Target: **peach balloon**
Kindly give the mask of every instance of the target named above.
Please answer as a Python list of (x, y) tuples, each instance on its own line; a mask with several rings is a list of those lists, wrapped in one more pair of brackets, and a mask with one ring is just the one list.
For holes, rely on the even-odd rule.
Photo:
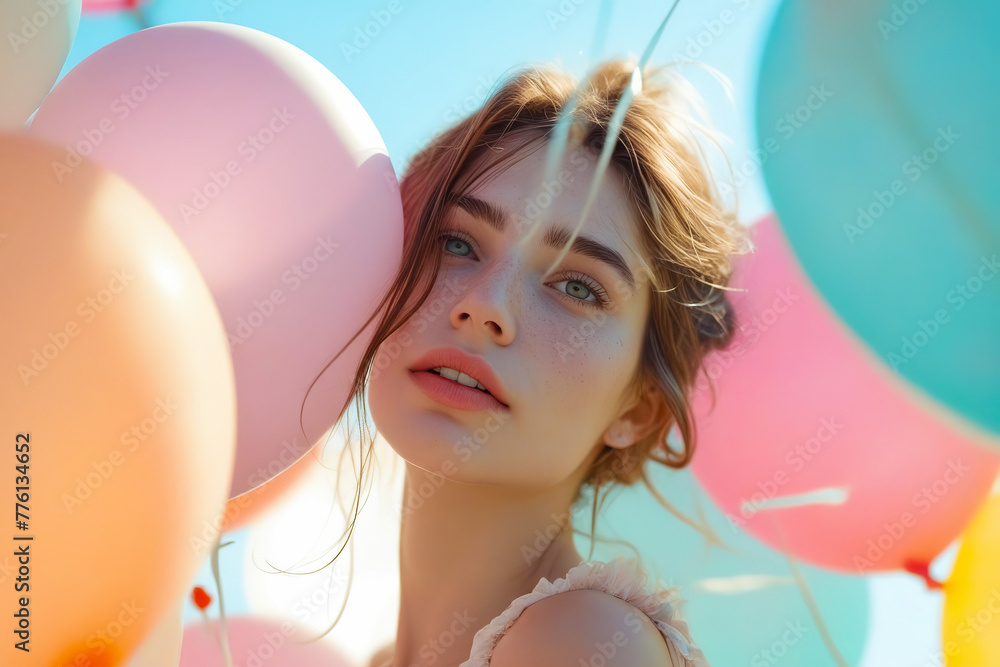
[(309, 387), (369, 316), (401, 263), (403, 232), (402, 206), (395, 173), (380, 134), (360, 103), (336, 76), (305, 52), (275, 36), (243, 26), (214, 22), (184, 22), (157, 26), (125, 36), (85, 58), (55, 86), (33, 120), (28, 133), (63, 148), (55, 168), (61, 178), (70, 178), (79, 156), (84, 154), (127, 177), (159, 210), (195, 259), (218, 305), (230, 345), (237, 383), (238, 441), (230, 499), (254, 489), (303, 456), (336, 421), (349, 392), (358, 361), (377, 323), (373, 324)]
[[(26, 137), (0, 134), (0, 308), (5, 322), (0, 331), (0, 435), (10, 467), (0, 478), (0, 494), (11, 503), (5, 553), (22, 550), (24, 589), (11, 586), (0, 599), (0, 613), (8, 622), (8, 638), (0, 649), (0, 665), (117, 665), (139, 645), (169, 610), (177, 607), (209, 551), (231, 482), (236, 426), (235, 380), (221, 319), (206, 285), (183, 245), (151, 204), (121, 177), (84, 159), (71, 177), (58, 184), (51, 167), (62, 152)], [(15, 499), (23, 504), (15, 518)], [(30, 653), (15, 647), (22, 640)]]
[(1000, 464), (996, 449), (974, 434), (963, 432), (931, 399), (917, 395), (906, 382), (889, 374), (831, 311), (802, 272), (773, 216), (752, 226), (756, 252), (739, 258), (732, 284), (747, 291), (729, 293), (740, 327), (728, 349), (710, 354), (704, 368), (717, 390), (714, 411), (704, 382), (694, 398), (699, 442), (691, 465), (694, 474), (730, 521), (772, 547), (814, 565), (857, 575), (899, 568), (920, 571), (956, 537), (987, 495)]

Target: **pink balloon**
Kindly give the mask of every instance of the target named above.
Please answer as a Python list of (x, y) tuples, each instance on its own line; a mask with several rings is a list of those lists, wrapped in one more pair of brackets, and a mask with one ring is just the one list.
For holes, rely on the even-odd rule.
[[(234, 665), (259, 665), (269, 667), (350, 667), (353, 663), (333, 647), (329, 638), (305, 644), (317, 634), (298, 631), (290, 620), (282, 622), (248, 616), (227, 616), (227, 632), (230, 651)], [(207, 633), (204, 622), (187, 624), (184, 630), (179, 667), (221, 667), (225, 664), (223, 654), (215, 635)], [(215, 620), (210, 623), (214, 633), (219, 633), (219, 621)]]
[(403, 233), (402, 207), (395, 173), (380, 134), (360, 103), (328, 69), (300, 49), (269, 34), (241, 26), (214, 22), (184, 22), (153, 27), (121, 38), (87, 57), (58, 83), (35, 116), (28, 133), (65, 148), (65, 159), (52, 167), (56, 180), (71, 179), (80, 155), (86, 155), (125, 176), (159, 209), (193, 256), (215, 298), (229, 338), (237, 384), (238, 445), (230, 498), (258, 487), (303, 456), (335, 422), (374, 323), (326, 371), (312, 389), (303, 416), (307, 438), (302, 435), (298, 418), (310, 383), (369, 315), (401, 262)]
[[(717, 391), (714, 411), (703, 383), (694, 400), (699, 438), (691, 469), (714, 501), (735, 524), (772, 547), (818, 566), (853, 574), (900, 568), (921, 570), (957, 536), (986, 497), (1000, 465), (1000, 457), (982, 441), (960, 431), (928, 399), (919, 396), (877, 364), (851, 332), (835, 316), (803, 274), (776, 220), (770, 216), (752, 227), (756, 251), (739, 261), (732, 285), (748, 290), (730, 294), (741, 328), (728, 350), (711, 354), (704, 366)], [(811, 503), (781, 507), (782, 498), (814, 493)]]

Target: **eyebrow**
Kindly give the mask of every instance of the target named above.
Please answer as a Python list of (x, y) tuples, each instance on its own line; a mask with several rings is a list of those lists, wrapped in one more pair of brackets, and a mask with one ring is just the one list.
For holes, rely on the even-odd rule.
[[(603, 262), (616, 271), (633, 293), (636, 289), (636, 282), (632, 272), (623, 256), (615, 250), (587, 236), (581, 234), (574, 239), (570, 248), (571, 252)], [(457, 205), (471, 215), (485, 222), (499, 233), (504, 233), (512, 217), (504, 207), (478, 198), (468, 194), (457, 196), (450, 196), (447, 203)], [(566, 244), (570, 237), (570, 231), (561, 227), (550, 227), (543, 236), (542, 242), (549, 248), (560, 249)]]

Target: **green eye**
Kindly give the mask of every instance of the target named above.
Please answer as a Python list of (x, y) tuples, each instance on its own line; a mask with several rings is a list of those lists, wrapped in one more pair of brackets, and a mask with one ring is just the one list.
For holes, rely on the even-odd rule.
[[(468, 246), (468, 250), (471, 254), (471, 244), (463, 238), (449, 234), (442, 234), (438, 239), (445, 241), (445, 248), (447, 248), (449, 242), (458, 242), (459, 246), (463, 245)], [(454, 252), (449, 249), (449, 253), (461, 256), (468, 256), (468, 254), (463, 254), (460, 252)]]
[[(589, 293), (581, 298), (578, 288), (576, 296), (557, 288), (561, 298), (570, 300), (576, 304), (581, 304), (588, 307), (605, 308), (609, 306), (611, 301), (606, 292), (599, 283), (584, 274), (572, 272), (563, 274), (564, 280), (552, 284), (557, 285), (563, 283), (576, 283)], [(460, 257), (474, 256), (472, 239), (462, 232), (457, 230), (449, 230), (439, 235), (438, 240), (445, 242), (442, 247), (449, 255)], [(467, 254), (463, 254), (459, 251), (454, 251), (455, 245), (450, 250), (448, 244), (457, 241), (459, 249), (463, 244), (469, 248)], [(586, 297), (592, 294), (596, 300), (590, 300)]]

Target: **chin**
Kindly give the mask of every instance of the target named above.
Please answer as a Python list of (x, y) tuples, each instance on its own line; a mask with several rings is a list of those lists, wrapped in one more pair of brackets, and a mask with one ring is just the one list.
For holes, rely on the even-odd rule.
[(450, 458), (457, 468), (459, 463), (452, 449), (452, 442), (460, 440), (464, 431), (446, 415), (413, 404), (414, 397), (406, 394), (389, 374), (384, 374), (369, 383), (368, 401), (370, 417), (378, 432), (401, 458), (419, 468), (448, 476), (444, 464)]

